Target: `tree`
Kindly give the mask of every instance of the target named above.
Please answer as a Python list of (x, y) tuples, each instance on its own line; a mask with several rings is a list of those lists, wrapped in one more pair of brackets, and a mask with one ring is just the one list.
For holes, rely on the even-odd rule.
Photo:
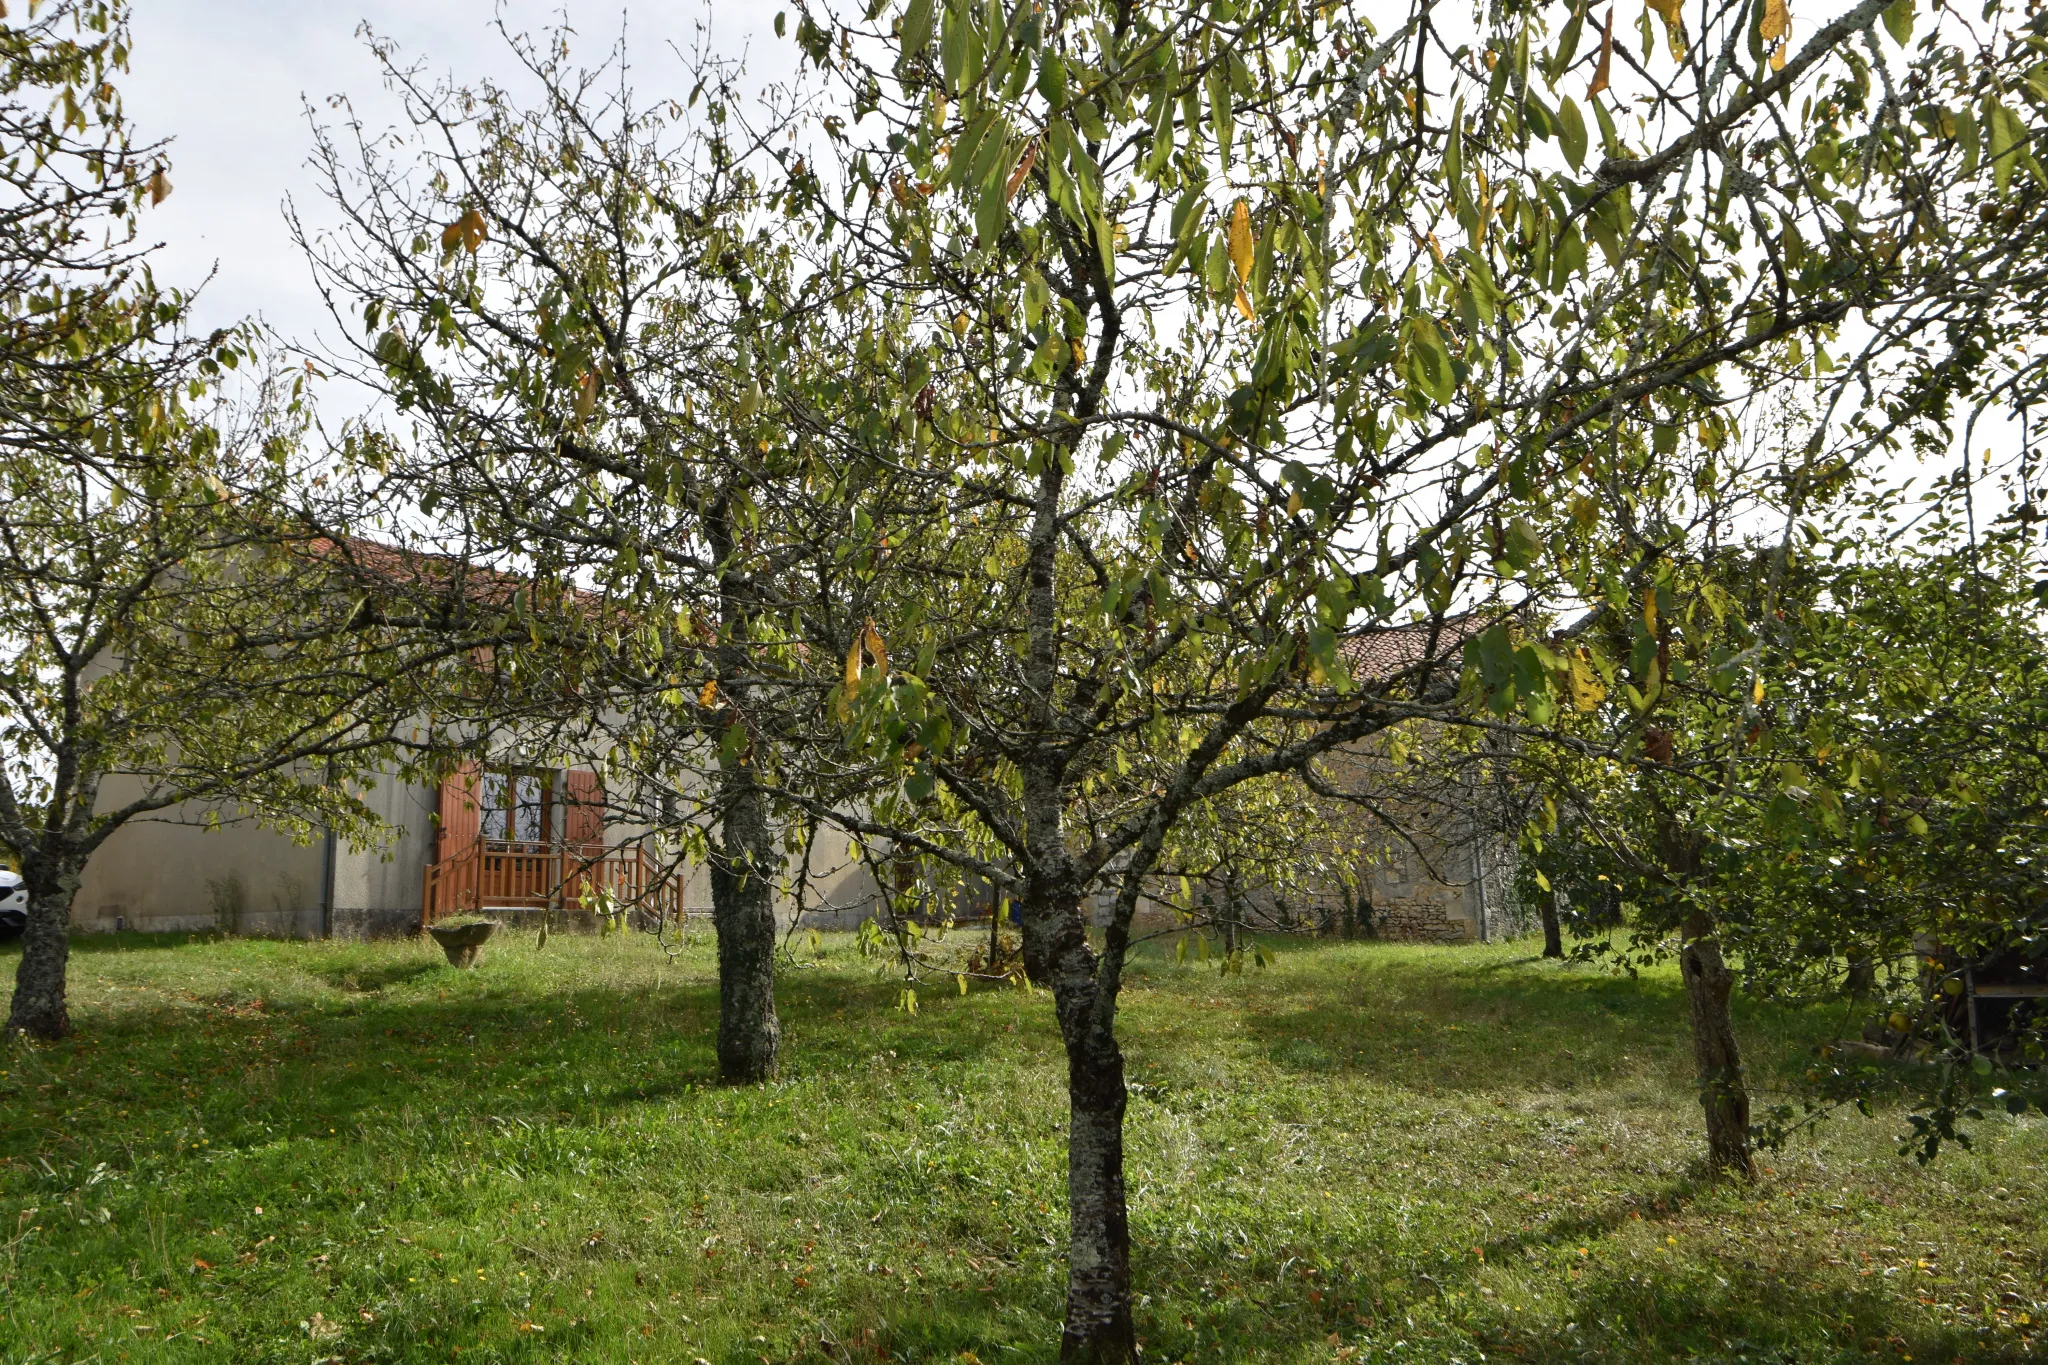
[[(2040, 959), (2045, 909), (2031, 868), (2041, 853), (2043, 778), (2033, 737), (2045, 646), (2037, 618), (2039, 559), (2023, 514), (1985, 535), (1966, 525), (1967, 480), (1943, 480), (1917, 509), (1890, 488), (1848, 495), (1810, 545), (1728, 555), (1696, 576), (1672, 574), (1661, 646), (1672, 658), (1672, 678), (1634, 762), (1595, 750), (1540, 754), (1562, 824), (1536, 836), (1532, 870), (1583, 906), (1611, 895), (1626, 902), (1632, 961), (1677, 951), (1692, 1003), (1712, 1165), (1748, 1172), (1755, 1140), (1780, 1140), (1791, 1111), (1754, 1122), (1725, 1000), (1737, 981), (1756, 993), (1805, 1002), (1848, 994), (1893, 1023), (1891, 1036), (1919, 1034), (1958, 1057), (1974, 1046), (1947, 1019), (1971, 959)], [(1956, 1122), (1968, 1100), (1949, 1075), (1927, 1089), (1912, 1139), (1924, 1159), (1961, 1134)], [(1853, 1063), (1836, 1056), (1813, 1073), (1812, 1106), (1863, 1095)], [(2040, 1052), (2040, 1021), (2019, 1018), (2017, 1049)], [(2012, 1079), (2005, 1094), (2022, 1111), (2036, 1087)]]
[(361, 489), (314, 474), (300, 456), (303, 378), (280, 371), (253, 329), (195, 337), (185, 330), (189, 297), (158, 287), (134, 241), (140, 207), (170, 193), (160, 147), (133, 145), (111, 80), (125, 64), (129, 41), (123, 5), (59, 0), (18, 28), (0, 28), (0, 154), (16, 200), (0, 226), (0, 297), (9, 319), (0, 352), (0, 468), (7, 504), (0, 532), (0, 838), (17, 852), (31, 907), (6, 1031), (58, 1039), (70, 1029), (65, 993), (70, 904), (89, 859), (116, 830), (138, 819), (256, 819), (299, 835), (323, 825), (345, 837), (367, 837), (376, 822), (345, 782), (418, 749), (397, 727), (434, 693), (399, 685), (433, 673), (463, 649), (450, 630), (466, 612), (460, 598), (429, 623), (410, 616), (419, 595), (394, 615), (383, 606), (415, 568), (372, 555), (347, 536)]
[[(207, 374), (251, 354), (240, 341), (215, 338), (204, 352), (169, 343), (184, 362), (167, 372), (162, 355), (100, 356), (93, 370), (32, 391), (5, 385), (10, 437), (0, 448), (9, 509), (0, 533), (0, 717), (6, 781), (0, 784), (0, 837), (18, 853), (31, 904), (7, 1029), (49, 1039), (69, 1032), (65, 985), (70, 905), (90, 858), (117, 829), (140, 819), (253, 819), (305, 837), (322, 825), (346, 838), (368, 838), (378, 822), (345, 784), (417, 750), (400, 721), (423, 713), (431, 689), (410, 690), (404, 680), (459, 653), (441, 634), (461, 613), (424, 631), (383, 616), (371, 594), (387, 566), (363, 566), (332, 536), (333, 508), (304, 500), (291, 400), (260, 388), (239, 422)], [(219, 400), (208, 410), (187, 406), (193, 391)]]
[[(774, 389), (817, 486), (861, 489), (837, 593), (805, 660), (846, 721), (848, 785), (880, 794), (835, 816), (857, 833), (947, 861), (1016, 897), (1032, 976), (1050, 984), (1070, 1067), (1069, 1278), (1064, 1359), (1133, 1359), (1116, 1004), (1132, 923), (1184, 821), (1205, 802), (1416, 718), (1543, 733), (1583, 679), (1581, 663), (1508, 625), (1595, 601), (1626, 617), (1673, 550), (1714, 536), (1757, 486), (1722, 467), (1753, 396), (1796, 378), (1840, 399), (1834, 351), (1854, 346), (1859, 380), (1892, 399), (1941, 365), (1909, 351), (1970, 280), (1996, 293), (2020, 246), (1980, 229), (1983, 143), (1948, 110), (1968, 61), (1945, 32), (1902, 54), (1873, 36), (1881, 16), (1898, 44), (1914, 34), (1911, 10), (1869, 0), (1792, 46), (1782, 8), (1733, 5), (1643, 23), (1640, 55), (1586, 12), (1514, 5), (1460, 19), (1422, 3), (1384, 33), (1355, 6), (1066, 4), (1048, 10), (918, 0), (857, 15), (801, 9), (794, 39), (844, 92), (785, 197), (812, 267), (851, 300), (843, 371)], [(1338, 643), (1397, 625), (1421, 642), (1386, 676), (1353, 676)], [(1904, 399), (1858, 420), (1831, 453), (1851, 458), (1912, 434), (1922, 414)], [(1998, 193), (2025, 153), (2001, 104)], [(1087, 934), (1096, 895), (1110, 899), (1100, 947)]]
[[(600, 716), (622, 764), (681, 800), (659, 823), (690, 842), (705, 823), (720, 966), (718, 1053), (725, 1080), (754, 1083), (775, 1074), (781, 1030), (774, 1002), (775, 891), (786, 857), (771, 800), (787, 698), (774, 653), (788, 648), (786, 576), (838, 535), (835, 523), (818, 524), (761, 393), (801, 358), (808, 314), (818, 307), (790, 277), (791, 255), (765, 215), (767, 147), (787, 116), (737, 100), (736, 67), (699, 52), (688, 99), (638, 103), (623, 50), (593, 71), (573, 65), (566, 29), (535, 40), (503, 34), (538, 91), (530, 102), (503, 88), (431, 83), (373, 38), (387, 80), (403, 97), (416, 137), (397, 155), (356, 123), (319, 129), (316, 158), (342, 227), (317, 239), (301, 231), (334, 314), (353, 347), (330, 361), (390, 399), (394, 431), (357, 430), (348, 455), (429, 519), (419, 539), (533, 583), (530, 666), (558, 677), (556, 719)], [(543, 724), (542, 691), (527, 691), (527, 723)]]

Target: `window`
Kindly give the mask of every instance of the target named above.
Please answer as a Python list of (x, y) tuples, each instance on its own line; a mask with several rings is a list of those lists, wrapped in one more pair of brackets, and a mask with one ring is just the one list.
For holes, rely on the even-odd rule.
[(521, 843), (543, 843), (551, 837), (552, 775), (540, 771), (511, 769), (486, 769), (482, 775), (480, 790), (480, 836), (487, 840)]

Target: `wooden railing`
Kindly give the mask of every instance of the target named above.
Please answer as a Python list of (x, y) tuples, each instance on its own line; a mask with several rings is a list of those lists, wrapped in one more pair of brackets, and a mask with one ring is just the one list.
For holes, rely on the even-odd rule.
[(482, 840), (454, 858), (429, 865), (423, 873), (422, 926), (452, 915), (500, 909), (592, 909), (611, 905), (665, 921), (683, 915), (681, 878), (663, 875), (641, 847), (587, 853), (542, 845)]

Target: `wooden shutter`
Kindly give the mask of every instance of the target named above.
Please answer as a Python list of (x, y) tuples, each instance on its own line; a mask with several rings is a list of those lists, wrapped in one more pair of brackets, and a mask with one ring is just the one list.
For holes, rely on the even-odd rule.
[(436, 861), (445, 862), (461, 856), (477, 845), (480, 828), (479, 793), (481, 766), (477, 761), (465, 761), (441, 784), (438, 800), (438, 831)]
[(605, 843), (605, 794), (601, 779), (595, 771), (588, 769), (569, 769), (565, 776), (565, 844), (587, 856), (603, 852)]

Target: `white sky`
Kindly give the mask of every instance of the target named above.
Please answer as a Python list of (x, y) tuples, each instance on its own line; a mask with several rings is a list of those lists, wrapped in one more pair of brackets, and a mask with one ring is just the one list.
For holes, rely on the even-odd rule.
[[(714, 49), (726, 56), (746, 55), (755, 79), (779, 79), (795, 69), (793, 44), (773, 37), (772, 20), (786, 0), (362, 0), (135, 0), (133, 70), (124, 85), (127, 108), (142, 138), (171, 137), (173, 196), (144, 219), (147, 233), (165, 244), (156, 261), (160, 280), (189, 288), (212, 272), (194, 323), (205, 329), (259, 315), (288, 340), (315, 349), (328, 320), (285, 225), (282, 206), (289, 196), (311, 228), (331, 217), (307, 162), (311, 142), (305, 107), (309, 101), (321, 117), (338, 119), (327, 98), (345, 93), (368, 128), (392, 125), (398, 114), (356, 29), (365, 21), (434, 74), (511, 80), (515, 69), (491, 21), (500, 13), (515, 30), (535, 30), (564, 15), (578, 32), (578, 50), (600, 61), (624, 26), (639, 92), (650, 96), (681, 80), (671, 44), (688, 45), (701, 21), (710, 23)], [(325, 405), (334, 416), (356, 407), (365, 396), (328, 391)], [(1979, 445), (2016, 446), (2012, 434), (1997, 423), (1979, 433)]]
[(259, 314), (288, 339), (308, 344), (327, 319), (282, 215), (288, 196), (311, 227), (330, 219), (307, 161), (311, 143), (305, 102), (329, 119), (328, 96), (345, 93), (370, 129), (396, 122), (397, 112), (356, 29), (364, 21), (437, 74), (508, 79), (515, 68), (491, 22), (501, 11), (513, 29), (538, 29), (565, 13), (593, 63), (605, 54), (625, 23), (639, 90), (651, 96), (679, 69), (668, 45), (689, 43), (699, 22), (709, 16), (715, 49), (726, 55), (747, 53), (757, 74), (778, 75), (790, 68), (791, 45), (772, 36), (776, 5), (765, 0), (659, 1), (571, 0), (567, 3), (473, 0), (134, 0), (132, 72), (123, 85), (128, 111), (141, 138), (171, 137), (173, 196), (145, 217), (145, 232), (165, 244), (156, 261), (160, 281), (189, 288), (216, 271), (202, 298), (195, 325), (208, 329)]

